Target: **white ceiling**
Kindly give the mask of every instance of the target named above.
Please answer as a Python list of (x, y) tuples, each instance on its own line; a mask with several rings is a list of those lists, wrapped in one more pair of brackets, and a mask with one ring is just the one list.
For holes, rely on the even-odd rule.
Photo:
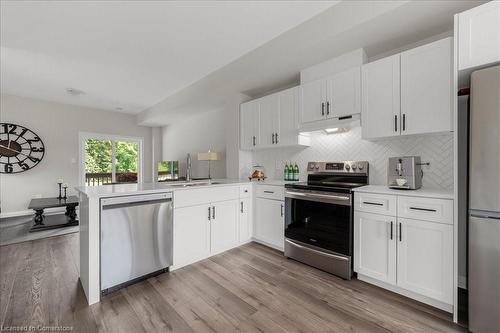
[(415, 0), (410, 1), (376, 0), (354, 0), (341, 2), (250, 52), (231, 63), (201, 79), (188, 87), (172, 95), (138, 115), (138, 124), (156, 126), (169, 124), (185, 118), (188, 115), (222, 108), (228, 101), (244, 94), (248, 98), (259, 97), (272, 91), (299, 84), (299, 70), (363, 47), (370, 60), (414, 47), (420, 43), (451, 35), (453, 28), (453, 15), (481, 4), (484, 0), (435, 0), (431, 1)]
[[(157, 103), (309, 19), (333, 5), (339, 1), (1, 1), (1, 92), (21, 96), (111, 110), (123, 108), (122, 112), (137, 113)], [(78, 96), (70, 96), (64, 90), (69, 87), (86, 92)]]

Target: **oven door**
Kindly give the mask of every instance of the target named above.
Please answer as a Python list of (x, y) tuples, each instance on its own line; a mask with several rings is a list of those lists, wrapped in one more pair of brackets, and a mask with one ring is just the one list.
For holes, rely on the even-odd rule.
[(348, 256), (352, 255), (352, 221), (351, 214), (352, 210), (351, 201), (351, 195), (347, 193), (337, 193), (314, 191), (291, 189), (287, 189), (285, 196), (285, 236), (286, 238)]

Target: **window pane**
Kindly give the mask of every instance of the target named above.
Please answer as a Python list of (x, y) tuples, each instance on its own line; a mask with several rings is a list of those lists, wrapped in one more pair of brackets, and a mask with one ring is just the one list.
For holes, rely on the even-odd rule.
[(108, 140), (87, 139), (85, 142), (85, 183), (90, 186), (108, 184), (112, 182), (112, 143)]
[(116, 141), (115, 143), (116, 169), (116, 183), (133, 183), (137, 182), (138, 160), (138, 154), (139, 146), (137, 142)]

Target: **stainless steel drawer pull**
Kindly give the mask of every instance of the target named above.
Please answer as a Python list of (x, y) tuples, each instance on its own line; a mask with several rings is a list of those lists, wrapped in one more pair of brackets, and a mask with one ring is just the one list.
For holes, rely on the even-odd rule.
[(414, 207), (409, 207), (409, 209), (414, 210), (424, 211), (431, 212), (437, 212), (437, 210), (433, 209), (424, 208)]
[(265, 193), (274, 194), (274, 191), (272, 191), (264, 190), (263, 192)]
[(371, 205), (382, 206), (384, 205), (382, 203), (378, 203), (370, 202), (363, 201), (363, 204)]

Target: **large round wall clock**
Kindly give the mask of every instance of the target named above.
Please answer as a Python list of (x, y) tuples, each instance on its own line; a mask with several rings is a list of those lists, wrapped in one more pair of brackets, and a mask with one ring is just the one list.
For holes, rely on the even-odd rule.
[(0, 123), (0, 173), (8, 174), (24, 172), (36, 166), (43, 158), (45, 151), (44, 144), (37, 134), (25, 127), (18, 125), (7, 123)]

